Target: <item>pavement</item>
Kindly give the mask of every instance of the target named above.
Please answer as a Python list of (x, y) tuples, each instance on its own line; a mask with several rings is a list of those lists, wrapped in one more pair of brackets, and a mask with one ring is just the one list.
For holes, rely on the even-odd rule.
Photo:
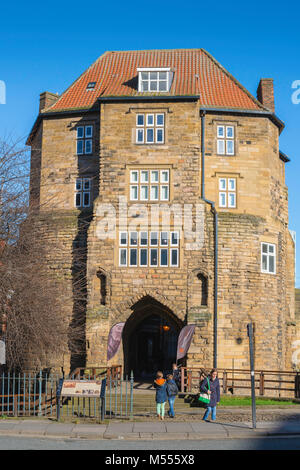
[(191, 422), (178, 422), (169, 420), (153, 422), (136, 422), (132, 421), (122, 422), (112, 421), (107, 424), (88, 424), (60, 423), (56, 421), (48, 419), (8, 419), (0, 420), (0, 436), (18, 436), (71, 439), (84, 439), (97, 440), (101, 439), (138, 440), (184, 440), (239, 439), (265, 437), (300, 437), (300, 420), (293, 422), (257, 422), (257, 428), (252, 430), (251, 423), (226, 423), (195, 421)]

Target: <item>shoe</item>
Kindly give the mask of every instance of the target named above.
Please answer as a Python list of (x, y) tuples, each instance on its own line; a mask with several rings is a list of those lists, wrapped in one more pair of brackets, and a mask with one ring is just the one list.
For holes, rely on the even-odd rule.
[(164, 418), (165, 417), (161, 416), (161, 420), (164, 420)]

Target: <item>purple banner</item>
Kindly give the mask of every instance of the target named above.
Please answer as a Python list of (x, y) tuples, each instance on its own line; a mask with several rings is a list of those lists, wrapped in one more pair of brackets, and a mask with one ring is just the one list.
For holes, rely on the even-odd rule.
[(188, 325), (184, 327), (183, 327), (179, 335), (178, 341), (177, 354), (177, 361), (182, 358), (186, 355), (189, 349), (195, 329), (195, 325)]
[(123, 321), (122, 323), (118, 323), (114, 325), (111, 329), (109, 333), (108, 339), (107, 354), (107, 361), (108, 361), (114, 357), (118, 350), (121, 342), (123, 329), (125, 324)]

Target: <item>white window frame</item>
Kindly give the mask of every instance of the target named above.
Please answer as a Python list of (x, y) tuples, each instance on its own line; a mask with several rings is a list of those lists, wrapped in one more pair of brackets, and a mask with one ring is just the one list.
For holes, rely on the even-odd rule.
[[(127, 267), (128, 265), (128, 252), (127, 248), (120, 247), (119, 250), (119, 266), (122, 267)], [(125, 264), (121, 264), (121, 254), (122, 250), (124, 250), (126, 254), (126, 262)]]
[[(136, 124), (135, 143), (140, 144), (155, 145), (153, 144), (161, 145), (165, 144), (165, 113), (138, 113), (136, 116)], [(148, 140), (148, 130), (151, 130), (153, 134), (153, 140)], [(163, 124), (157, 124), (158, 116), (163, 116)], [(138, 116), (143, 116), (143, 125), (138, 123)], [(160, 131), (162, 134), (162, 140), (158, 141), (158, 134)], [(149, 119), (151, 115), (153, 124), (149, 124)], [(141, 132), (142, 138), (139, 142), (138, 137)]]
[[(235, 131), (235, 125), (223, 124), (221, 125), (217, 125), (217, 155), (223, 155), (234, 156), (236, 153)], [(232, 142), (233, 146), (233, 150), (232, 152), (228, 151), (228, 142)], [(232, 136), (228, 136), (228, 129), (232, 129)], [(220, 129), (223, 129), (222, 133), (220, 135)]]
[[(219, 207), (222, 208), (233, 208), (233, 209), (237, 208), (237, 178), (235, 177), (219, 177)], [(233, 206), (230, 202), (230, 195), (234, 195), (234, 204)], [(224, 195), (225, 201), (223, 205), (222, 201), (222, 198)], [(233, 182), (233, 186), (229, 184), (231, 183), (229, 182)], [(224, 182), (225, 184), (221, 183)]]
[[(147, 67), (148, 68), (142, 67), (144, 68), (137, 68), (138, 76), (138, 91), (142, 93), (167, 93), (170, 91), (171, 81), (171, 71), (170, 67), (151, 68)], [(166, 90), (159, 90), (159, 83), (162, 82), (166, 82)], [(144, 91), (142, 87), (142, 82), (148, 82), (148, 90)], [(156, 82), (157, 86), (156, 85), (156, 90), (151, 90), (150, 87), (150, 82)], [(162, 79), (160, 79), (159, 72), (166, 72), (166, 80)], [(151, 72), (155, 72), (157, 73), (157, 77), (156, 79), (150, 78), (150, 74)], [(147, 78), (142, 78), (142, 73), (147, 73)]]
[[(91, 178), (83, 177), (78, 177), (80, 178), (76, 178), (75, 185), (74, 204), (75, 208), (79, 208), (77, 209), (91, 207), (92, 186), (91, 182)], [(78, 206), (77, 202), (77, 199), (78, 193), (80, 196), (80, 203)], [(88, 204), (85, 203), (85, 195), (88, 194)], [(85, 183), (89, 183), (87, 188), (85, 188)], [(78, 181), (80, 184), (80, 188), (77, 188)]]
[[(170, 169), (168, 168), (163, 169), (149, 168), (142, 168), (130, 170), (129, 179), (130, 182), (129, 187), (129, 201), (150, 201), (154, 202), (161, 201), (165, 202), (170, 200)], [(148, 193), (147, 198), (142, 198), (142, 189), (143, 187), (147, 188)], [(154, 198), (152, 194), (152, 188), (157, 187), (157, 198)], [(163, 192), (164, 187), (168, 190), (165, 198)], [(134, 188), (136, 188), (137, 197), (133, 197)], [(148, 177), (147, 179), (143, 178), (143, 174), (146, 174), (147, 173)], [(154, 181), (154, 174), (158, 175), (157, 176), (157, 181)], [(137, 175), (136, 181), (133, 177), (134, 174), (138, 174)], [(166, 179), (163, 178), (164, 173), (166, 175)]]
[[(91, 124), (83, 126), (78, 126), (76, 129), (76, 155), (89, 155), (93, 154), (93, 126), (94, 125)], [(82, 152), (78, 151), (78, 144), (80, 143), (82, 147)], [(87, 151), (87, 147), (90, 142), (90, 151)], [(80, 136), (79, 134), (79, 129), (81, 134)], [(90, 132), (89, 134), (88, 130), (89, 128)]]
[[(166, 230), (160, 231), (154, 231), (142, 230), (138, 232), (134, 231), (127, 232), (123, 230), (119, 232), (119, 267), (179, 267), (180, 246), (179, 233), (178, 231), (171, 232)], [(157, 255), (157, 264), (151, 264), (151, 254), (154, 253), (150, 250), (154, 250)], [(141, 256), (142, 250), (145, 250), (146, 256), (146, 264), (141, 264)], [(162, 250), (166, 250), (167, 256), (166, 264), (162, 264)], [(137, 233), (137, 244), (131, 244), (131, 235)], [(177, 263), (172, 265), (172, 257), (173, 251), (176, 251), (177, 257)], [(171, 237), (174, 232), (177, 236), (177, 243), (171, 245)], [(136, 263), (132, 264), (131, 261), (132, 250), (135, 250), (136, 256)], [(126, 263), (121, 264), (121, 255), (123, 249), (126, 257)], [(155, 234), (155, 238), (157, 238), (157, 244), (151, 244), (151, 234)], [(167, 234), (167, 244), (162, 244), (162, 234)], [(142, 234), (146, 234), (146, 245), (141, 244)], [(125, 242), (122, 245), (121, 243), (122, 234)]]
[[(274, 243), (262, 242), (261, 243), (261, 271), (262, 273), (276, 275), (277, 266), (276, 259), (276, 246)], [(274, 272), (269, 270), (270, 262), (270, 257), (273, 257), (274, 259)], [(267, 258), (267, 269), (263, 269), (263, 256), (266, 256)], [(267, 252), (263, 252), (263, 245), (266, 245), (267, 247)], [(274, 251), (271, 254), (269, 251), (270, 246), (272, 246)]]

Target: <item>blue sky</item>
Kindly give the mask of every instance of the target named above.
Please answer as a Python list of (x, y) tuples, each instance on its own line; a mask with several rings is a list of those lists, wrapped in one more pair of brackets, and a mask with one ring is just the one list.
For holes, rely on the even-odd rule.
[[(293, 160), (286, 166), (286, 179), (289, 190), (290, 228), (297, 231), (300, 241), (300, 213), (298, 209), (299, 198), (300, 152), (298, 138), (300, 131), (300, 105), (292, 104), (292, 83), (300, 78), (299, 28), (300, 4), (295, 2), (278, 3), (269, 1), (235, 2), (228, 0), (224, 2), (161, 1), (141, 2), (101, 2), (93, 0), (86, 2), (53, 1), (49, 2), (1, 2), (0, 53), (0, 79), (6, 83), (7, 93), (6, 105), (0, 105), (0, 136), (10, 136), (17, 139), (27, 136), (37, 114), (39, 94), (45, 90), (60, 93), (66, 88), (100, 55), (107, 50), (117, 50), (173, 48), (205, 48), (241, 82), (254, 96), (260, 77), (274, 77), (276, 108), (276, 113), (287, 125), (280, 138), (280, 149)], [(297, 257), (297, 284), (300, 288), (300, 242)]]

